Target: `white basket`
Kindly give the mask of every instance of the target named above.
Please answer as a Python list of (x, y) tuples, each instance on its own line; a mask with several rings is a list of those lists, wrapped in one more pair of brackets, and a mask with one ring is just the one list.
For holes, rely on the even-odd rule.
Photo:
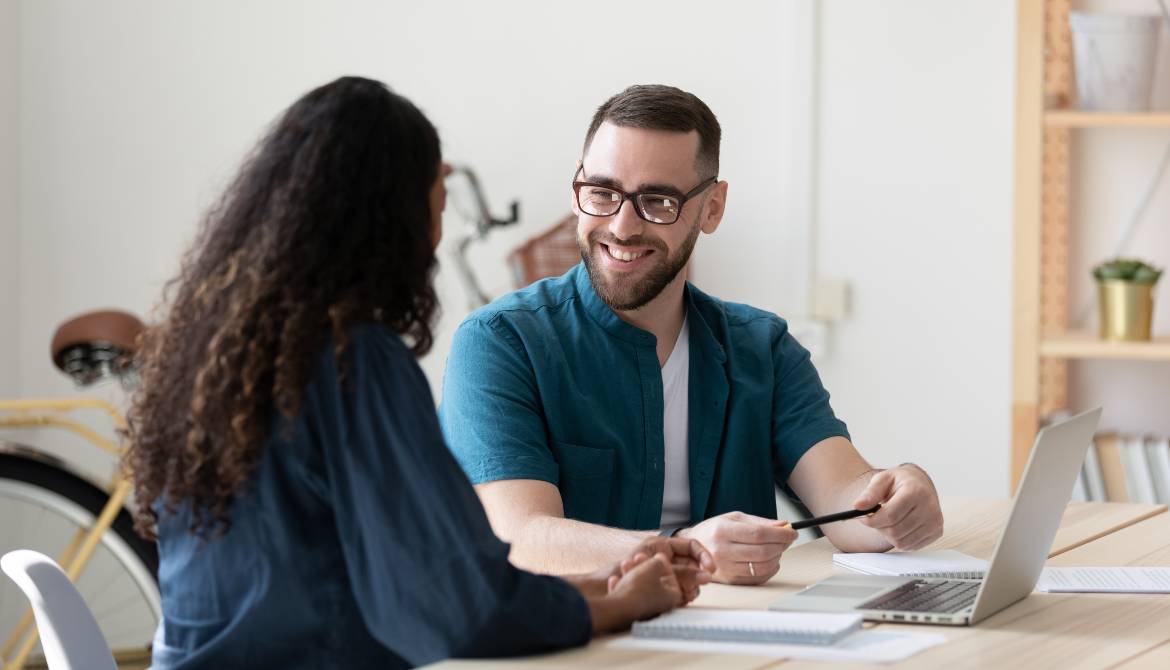
[(1100, 111), (1140, 111), (1148, 109), (1161, 19), (1153, 15), (1118, 15), (1076, 12), (1069, 13), (1072, 36), (1079, 108)]

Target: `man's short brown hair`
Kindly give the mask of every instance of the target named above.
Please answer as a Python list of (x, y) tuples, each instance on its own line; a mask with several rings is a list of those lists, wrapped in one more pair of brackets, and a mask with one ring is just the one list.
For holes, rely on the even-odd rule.
[(596, 132), (602, 123), (608, 121), (620, 127), (625, 127), (682, 132), (697, 131), (700, 140), (695, 162), (695, 169), (702, 178), (718, 176), (721, 129), (715, 116), (706, 104), (695, 95), (672, 86), (658, 85), (634, 85), (613, 96), (599, 107), (593, 117), (586, 135), (583, 151), (587, 151)]

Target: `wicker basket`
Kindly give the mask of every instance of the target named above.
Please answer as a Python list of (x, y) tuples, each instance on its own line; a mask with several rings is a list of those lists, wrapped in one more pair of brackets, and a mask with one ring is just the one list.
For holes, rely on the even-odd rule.
[(531, 239), (509, 255), (508, 262), (513, 272), (513, 278), (517, 288), (521, 288), (543, 278), (561, 275), (580, 262), (581, 258), (576, 239), (577, 216), (570, 214), (550, 228)]

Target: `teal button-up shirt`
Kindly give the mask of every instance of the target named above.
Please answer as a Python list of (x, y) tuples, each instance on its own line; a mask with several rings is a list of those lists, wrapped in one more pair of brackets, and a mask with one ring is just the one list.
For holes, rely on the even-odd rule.
[[(473, 484), (506, 479), (540, 479), (558, 486), (567, 518), (629, 529), (652, 529), (660, 526), (664, 482), (663, 389), (655, 336), (621, 320), (596, 294), (581, 264), (560, 277), (543, 280), (502, 298), (470, 315), (457, 330), (447, 364), (439, 418), (449, 446)], [(834, 416), (827, 394), (806, 350), (789, 333), (785, 321), (772, 313), (710, 297), (687, 283), (685, 297), (690, 333), (688, 447), (692, 522), (735, 510), (775, 518), (774, 485), (785, 483), (799, 459), (813, 445), (831, 436), (849, 437), (845, 425)]]

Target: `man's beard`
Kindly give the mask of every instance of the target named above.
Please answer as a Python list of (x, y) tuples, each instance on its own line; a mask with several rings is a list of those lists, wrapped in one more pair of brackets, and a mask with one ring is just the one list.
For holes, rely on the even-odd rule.
[(624, 241), (628, 246), (644, 246), (652, 248), (655, 256), (664, 257), (641, 278), (621, 277), (615, 282), (609, 283), (590, 249), (597, 248), (599, 254), (605, 253), (600, 244), (616, 243), (617, 239), (602, 228), (595, 229), (584, 244), (578, 235), (578, 246), (592, 285), (596, 293), (606, 305), (615, 311), (627, 311), (639, 309), (654, 299), (673, 281), (688, 262), (697, 240), (700, 226), (696, 220), (683, 244), (674, 256), (668, 255), (664, 244), (659, 240), (637, 236)]

